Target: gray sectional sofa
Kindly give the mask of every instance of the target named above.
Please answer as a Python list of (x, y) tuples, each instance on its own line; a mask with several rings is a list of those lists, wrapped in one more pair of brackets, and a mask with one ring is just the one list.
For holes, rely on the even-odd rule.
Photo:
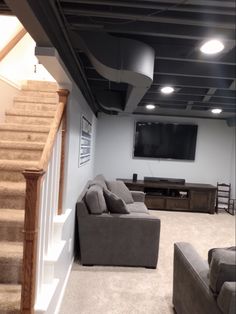
[(127, 266), (132, 266), (152, 268), (156, 268), (158, 258), (160, 229), (160, 220), (156, 217), (150, 215), (144, 203), (144, 192), (127, 192), (121, 183), (111, 182), (106, 182), (103, 176), (99, 175), (92, 181), (88, 182), (87, 186), (79, 198), (76, 205), (77, 211), (78, 232), (81, 263), (84, 265), (104, 265)]
[(208, 262), (203, 260), (189, 243), (176, 243), (174, 247), (174, 267), (173, 290), (173, 304), (177, 314), (236, 314), (236, 254), (235, 247), (225, 249), (212, 249), (209, 251)]

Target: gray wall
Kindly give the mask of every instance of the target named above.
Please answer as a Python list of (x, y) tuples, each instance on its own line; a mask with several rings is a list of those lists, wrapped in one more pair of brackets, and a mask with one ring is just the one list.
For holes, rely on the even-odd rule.
[[(69, 101), (67, 105), (67, 127), (66, 150), (66, 160), (64, 196), (64, 204), (63, 208), (70, 208), (74, 210), (75, 204), (87, 181), (93, 177), (94, 173), (94, 161), (96, 130), (96, 118), (89, 107), (81, 93), (74, 85), (71, 92), (69, 97)], [(92, 124), (92, 143), (91, 160), (86, 164), (79, 167), (79, 153), (81, 130), (81, 118), (83, 114)]]
[[(183, 178), (188, 182), (194, 182), (214, 184), (218, 181), (223, 182), (233, 182), (235, 179), (235, 172), (233, 172), (233, 166), (235, 163), (235, 156), (232, 155), (235, 131), (235, 128), (229, 128), (223, 120), (198, 119), (161, 117), (149, 118), (146, 116), (137, 116), (133, 117), (127, 116), (109, 116), (101, 114), (98, 119), (97, 123), (96, 156), (95, 173), (103, 173), (108, 179), (123, 178), (131, 178), (133, 173), (137, 173), (140, 180), (145, 176), (152, 176), (178, 178)], [(194, 123), (198, 125), (198, 132), (195, 161), (194, 162), (152, 159), (132, 159), (134, 135), (134, 128), (135, 120), (150, 120), (167, 121), (181, 123)]]

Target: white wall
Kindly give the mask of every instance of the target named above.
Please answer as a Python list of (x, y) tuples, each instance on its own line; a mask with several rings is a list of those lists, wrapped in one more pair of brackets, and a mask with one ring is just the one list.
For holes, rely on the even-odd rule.
[(0, 77), (0, 93), (1, 97), (0, 104), (0, 122), (1, 124), (4, 120), (5, 116), (5, 111), (10, 108), (13, 104), (13, 98), (19, 93), (19, 89), (11, 85), (5, 81)]
[[(38, 61), (34, 54), (35, 47), (35, 43), (31, 36), (27, 33), (16, 45), (3, 59), (0, 64), (0, 75), (4, 77), (8, 80), (21, 87), (22, 80), (40, 80), (55, 81), (54, 79), (42, 65), (38, 64)], [(34, 72), (35, 68), (35, 64), (37, 69), (36, 73)]]
[[(236, 162), (232, 160), (232, 147), (234, 139), (235, 128), (229, 128), (223, 120), (200, 119), (160, 117), (150, 118), (146, 116), (137, 116), (133, 117), (127, 116), (110, 116), (103, 114), (98, 117), (97, 128), (96, 153), (95, 174), (103, 173), (107, 179), (124, 178), (132, 178), (132, 173), (138, 173), (138, 179), (143, 179), (144, 176), (151, 176), (177, 178), (183, 178), (188, 182), (216, 184), (218, 181), (226, 183), (232, 181), (235, 176), (235, 172), (233, 173), (232, 165)], [(133, 159), (132, 155), (134, 135), (134, 128), (135, 120), (146, 121), (151, 119), (158, 121), (167, 121), (181, 123), (194, 123), (198, 125), (198, 131), (195, 162), (149, 159)]]

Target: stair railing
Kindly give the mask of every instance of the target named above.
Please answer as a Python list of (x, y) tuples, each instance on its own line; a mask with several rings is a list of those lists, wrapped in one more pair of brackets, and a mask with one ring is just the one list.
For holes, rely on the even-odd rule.
[(22, 279), (21, 306), (21, 313), (26, 314), (34, 314), (35, 297), (41, 293), (43, 283), (45, 283), (45, 263), (44, 258), (48, 253), (52, 243), (53, 229), (53, 219), (56, 214), (62, 214), (62, 203), (64, 171), (65, 130), (66, 124), (65, 109), (69, 92), (66, 90), (59, 90), (59, 102), (56, 113), (49, 132), (48, 136), (41, 158), (37, 167), (23, 171), (26, 181), (25, 219), (24, 224), (24, 241)]

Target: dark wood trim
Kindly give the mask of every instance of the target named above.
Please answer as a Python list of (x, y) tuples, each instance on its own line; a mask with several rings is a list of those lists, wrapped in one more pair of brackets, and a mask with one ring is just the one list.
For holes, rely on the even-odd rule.
[(25, 209), (24, 232), (24, 245), (22, 277), (21, 307), (21, 314), (34, 314), (35, 296), (36, 275), (37, 253), (38, 232), (39, 226), (38, 222), (39, 210), (40, 188), (41, 183), (41, 179), (45, 172), (43, 171), (24, 170), (23, 174), (26, 180), (26, 198)]
[(66, 106), (69, 93), (69, 91), (67, 90), (62, 90), (62, 89), (58, 91), (59, 98), (59, 102), (63, 102), (65, 104), (65, 108), (63, 117), (62, 122), (62, 133), (61, 152), (60, 172), (59, 190), (58, 209), (58, 213), (59, 215), (62, 214), (63, 210), (63, 201), (64, 183), (64, 179), (65, 155), (66, 133), (66, 116), (67, 118), (66, 111)]

